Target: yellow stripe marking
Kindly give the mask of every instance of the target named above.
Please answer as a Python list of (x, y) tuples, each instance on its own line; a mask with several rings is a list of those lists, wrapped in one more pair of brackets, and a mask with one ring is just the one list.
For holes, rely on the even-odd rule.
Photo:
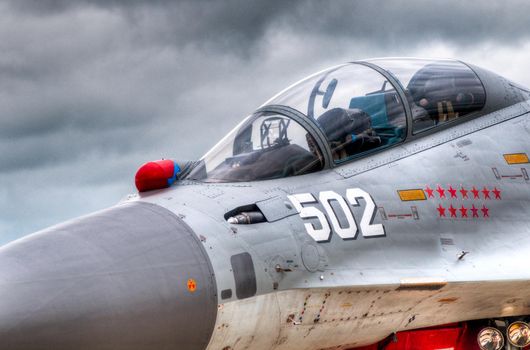
[(423, 190), (421, 189), (410, 189), (408, 190), (399, 190), (397, 191), (399, 196), (402, 201), (411, 201), (422, 200), (426, 200), (426, 196)]
[(515, 153), (513, 154), (503, 154), (504, 158), (508, 164), (520, 164), (529, 163), (529, 158), (527, 154), (525, 153)]

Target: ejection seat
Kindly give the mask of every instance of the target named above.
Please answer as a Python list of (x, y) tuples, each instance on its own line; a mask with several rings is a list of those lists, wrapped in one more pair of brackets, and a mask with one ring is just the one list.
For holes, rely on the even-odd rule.
[(383, 91), (381, 92), (377, 92), (363, 96), (355, 97), (350, 100), (349, 109), (359, 109), (364, 111), (370, 116), (372, 128), (375, 133), (381, 140), (381, 146), (384, 146), (398, 142), (403, 138), (405, 131), (405, 126), (397, 127), (389, 122), (389, 114), (395, 116), (396, 114), (394, 110), (388, 111), (396, 106), (401, 109), (397, 94), (395, 91)]
[(326, 135), (331, 147), (334, 160), (346, 159), (355, 154), (363, 152), (381, 145), (381, 139), (372, 132), (372, 120), (369, 114), (360, 109), (352, 109), (334, 108), (327, 111), (318, 118), (318, 122)]

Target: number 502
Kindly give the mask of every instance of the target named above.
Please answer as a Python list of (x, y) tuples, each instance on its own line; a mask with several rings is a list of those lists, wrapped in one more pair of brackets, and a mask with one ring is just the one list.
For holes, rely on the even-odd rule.
[[(290, 195), (287, 197), (293, 204), (302, 219), (316, 218), (319, 222), (321, 227), (317, 228), (311, 223), (305, 223), (304, 225), (308, 234), (317, 242), (326, 242), (330, 240), (331, 236), (330, 222), (337, 235), (343, 239), (355, 239), (358, 232), (358, 228), (351, 210), (345, 199), (334, 191), (320, 191), (318, 200), (310, 193), (305, 193)], [(346, 197), (350, 205), (355, 206), (360, 206), (358, 199), (364, 199), (366, 206), (360, 222), (360, 227), (363, 237), (385, 236), (385, 230), (383, 224), (373, 224), (376, 206), (370, 194), (358, 188), (347, 189)], [(341, 227), (337, 216), (331, 205), (331, 201), (337, 201), (348, 223), (347, 227)], [(303, 205), (321, 202), (328, 216), (314, 206), (305, 206)]]

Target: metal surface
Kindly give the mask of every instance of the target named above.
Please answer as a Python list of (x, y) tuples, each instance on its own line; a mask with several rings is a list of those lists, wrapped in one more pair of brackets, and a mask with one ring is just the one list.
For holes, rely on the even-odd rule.
[[(200, 243), (187, 225), (167, 210), (155, 205), (138, 202), (115, 207), (41, 232), (2, 248), (0, 255), (0, 348), (12, 350), (44, 349), (48, 350), (119, 349), (187, 349), (194, 350), (204, 349), (210, 337), (216, 315), (216, 290), (210, 265)], [(198, 288), (193, 294), (188, 291), (186, 281), (190, 278), (196, 279)]]

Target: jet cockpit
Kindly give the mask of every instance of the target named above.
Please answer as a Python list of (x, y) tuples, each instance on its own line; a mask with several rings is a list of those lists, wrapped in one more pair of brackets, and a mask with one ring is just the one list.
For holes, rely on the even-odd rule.
[[(352, 160), (399, 144), (403, 142), (493, 111), (487, 105), (487, 90), (485, 82), (494, 79), (493, 73), (455, 60), (407, 59), (390, 59), (386, 58), (354, 62), (333, 67), (315, 74), (295, 84), (276, 95), (245, 120), (203, 157), (185, 178), (210, 182), (231, 182), (264, 180), (305, 174), (336, 166)], [(528, 97), (528, 91), (520, 89), (520, 97), (503, 102), (493, 88), (488, 93), (492, 94), (497, 109), (523, 100)]]

